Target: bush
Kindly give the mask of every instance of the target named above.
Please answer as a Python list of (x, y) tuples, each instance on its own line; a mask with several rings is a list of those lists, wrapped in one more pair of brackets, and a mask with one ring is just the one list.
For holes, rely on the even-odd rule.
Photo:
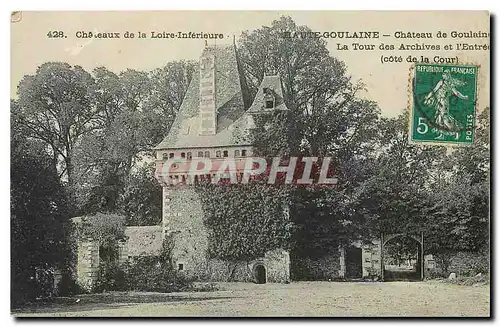
[(192, 280), (187, 278), (184, 274), (175, 270), (171, 264), (171, 244), (165, 241), (161, 251), (157, 256), (138, 257), (124, 265), (120, 266), (115, 261), (111, 262), (102, 262), (100, 267), (97, 281), (92, 292), (121, 291), (165, 292), (163, 293), (189, 290), (193, 290), (193, 285)]
[(459, 252), (451, 257), (451, 262), (448, 268), (448, 271), (457, 273), (457, 275), (462, 276), (474, 276), (479, 273), (485, 274), (489, 273), (489, 256), (481, 253), (467, 252)]
[(436, 268), (427, 270), (426, 273), (426, 278), (430, 279), (435, 278), (447, 278), (452, 272), (457, 274), (457, 277), (469, 277), (474, 276), (479, 273), (485, 274), (489, 274), (489, 255), (487, 254), (476, 252), (458, 252), (454, 253), (439, 253), (434, 255), (436, 263)]
[(468, 277), (460, 276), (455, 279), (443, 279), (443, 282), (453, 284), (468, 286), (482, 285), (486, 285), (489, 284), (489, 275), (487, 274), (483, 274), (481, 275), (472, 277)]
[(128, 289), (134, 291), (161, 292), (166, 292), (164, 293), (188, 290), (192, 288), (192, 281), (187, 278), (184, 274), (180, 273), (174, 269), (169, 261), (162, 261), (156, 256), (152, 257), (139, 257), (128, 265), (127, 273), (126, 277)]
[(69, 296), (88, 293), (88, 291), (79, 285), (79, 284), (76, 280), (71, 277), (71, 273), (70, 271), (67, 271), (63, 272), (61, 280), (60, 280), (57, 288), (58, 290), (59, 296)]
[(126, 274), (124, 270), (115, 263), (103, 263), (100, 267), (98, 277), (96, 283), (93, 288), (93, 292), (99, 293), (109, 291), (124, 291), (128, 289), (126, 282)]

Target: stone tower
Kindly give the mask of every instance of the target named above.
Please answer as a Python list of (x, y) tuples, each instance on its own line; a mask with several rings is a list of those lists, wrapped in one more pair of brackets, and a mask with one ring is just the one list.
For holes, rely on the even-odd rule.
[[(204, 214), (199, 196), (192, 185), (173, 186), (165, 182), (165, 178), (182, 178), (185, 173), (184, 166), (172, 167), (168, 177), (161, 173), (161, 167), (169, 160), (180, 158), (188, 161), (194, 158), (209, 158), (214, 161), (223, 160), (228, 157), (242, 160), (246, 157), (252, 155), (252, 145), (249, 132), (253, 125), (253, 115), (263, 110), (287, 110), (283, 100), (280, 77), (276, 76), (265, 76), (252, 103), (238, 57), (236, 45), (228, 45), (206, 46), (201, 55), (198, 73), (193, 76), (178, 113), (169, 133), (156, 148), (157, 178), (163, 186), (163, 227), (165, 236), (174, 239), (173, 263), (177, 269), (202, 280), (226, 280), (228, 275), (228, 266), (226, 262), (207, 258), (208, 234), (203, 223)], [(253, 280), (257, 273), (263, 281), (289, 281), (289, 257), (286, 251), (276, 250), (253, 262), (239, 266), (234, 277), (238, 280)]]

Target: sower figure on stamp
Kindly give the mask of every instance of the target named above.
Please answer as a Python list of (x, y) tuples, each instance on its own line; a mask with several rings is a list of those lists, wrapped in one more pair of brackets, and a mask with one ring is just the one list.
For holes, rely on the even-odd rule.
[(437, 126), (434, 128), (435, 132), (440, 134), (435, 139), (444, 139), (444, 135), (455, 135), (455, 139), (458, 140), (460, 133), (461, 126), (454, 117), (451, 116), (449, 112), (450, 107), (449, 102), (449, 98), (453, 95), (464, 100), (468, 99), (468, 96), (461, 93), (455, 88), (466, 84), (458, 79), (452, 77), (449, 70), (445, 70), (442, 75), (442, 79), (438, 81), (433, 90), (427, 94), (424, 100), (424, 104), (427, 106), (431, 106), (435, 105), (436, 111), (435, 122)]

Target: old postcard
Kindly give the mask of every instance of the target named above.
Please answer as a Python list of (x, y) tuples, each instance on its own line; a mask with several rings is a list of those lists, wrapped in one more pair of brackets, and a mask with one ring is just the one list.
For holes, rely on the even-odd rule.
[(159, 316), (202, 317), (316, 317), (490, 317), (490, 12), (483, 11), (144, 11), (140, 12), (12, 12), (11, 25), (11, 313), (17, 317)]

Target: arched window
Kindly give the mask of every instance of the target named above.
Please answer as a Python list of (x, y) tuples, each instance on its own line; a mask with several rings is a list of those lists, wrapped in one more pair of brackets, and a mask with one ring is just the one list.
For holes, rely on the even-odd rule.
[(169, 157), (170, 159), (174, 158), (174, 153), (169, 153)]
[(206, 158), (210, 158), (210, 151), (205, 151), (205, 156)]
[(203, 157), (203, 151), (199, 151), (198, 153), (198, 157), (200, 158)]
[(246, 155), (247, 150), (242, 150), (241, 152), (241, 156), (243, 157), (247, 156)]
[(240, 151), (239, 150), (235, 150), (234, 153), (234, 157), (239, 157), (240, 155)]
[(163, 157), (162, 155), (163, 159), (164, 160), (168, 160), (168, 153), (163, 153)]
[(187, 159), (190, 160), (192, 159), (192, 153), (191, 152), (187, 152)]
[(219, 158), (221, 157), (221, 151), (219, 150), (217, 151), (216, 152), (216, 157)]
[(228, 152), (229, 151), (225, 150), (223, 152), (223, 157), (228, 157)]
[(186, 156), (186, 155), (183, 151), (181, 154), (181, 158), (185, 158)]

